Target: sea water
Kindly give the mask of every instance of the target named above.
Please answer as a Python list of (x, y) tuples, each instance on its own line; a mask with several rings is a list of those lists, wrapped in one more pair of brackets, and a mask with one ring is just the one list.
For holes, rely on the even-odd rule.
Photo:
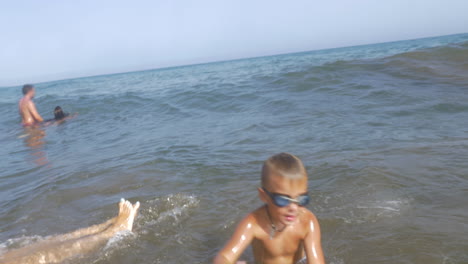
[[(276, 152), (290, 152), (302, 158), (309, 174), (310, 209), (315, 213), (321, 224), (323, 249), (328, 263), (468, 263), (468, 34), (441, 37), (179, 67), (57, 81), (36, 84), (36, 106), (44, 118), (53, 118), (53, 108), (58, 105), (66, 111), (78, 116), (61, 124), (28, 130), (21, 127), (17, 107), (21, 86), (0, 88), (0, 143), (2, 151), (0, 179), (0, 252), (46, 237), (102, 222), (116, 215), (118, 201), (122, 197), (142, 204), (133, 235), (114, 240), (95, 254), (79, 259), (75, 263), (209, 263), (230, 236), (241, 218), (262, 204), (256, 195), (262, 162)], [(248, 251), (241, 257), (252, 263), (252, 252)]]

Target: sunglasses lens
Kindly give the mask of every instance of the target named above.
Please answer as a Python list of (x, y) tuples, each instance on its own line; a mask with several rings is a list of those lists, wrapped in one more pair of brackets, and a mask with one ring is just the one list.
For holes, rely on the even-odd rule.
[(298, 199), (297, 197), (298, 203), (300, 206), (304, 206), (308, 204), (310, 200), (309, 196), (305, 195), (301, 195), (303, 196), (299, 196)]
[[(292, 202), (287, 197), (279, 195), (274, 195), (273, 198), (273, 200), (276, 206), (280, 207), (284, 207), (289, 205)], [(304, 206), (308, 204), (310, 200), (309, 196), (305, 195), (300, 195), (302, 196), (297, 197), (297, 202), (299, 206)]]
[(279, 195), (275, 195), (273, 198), (273, 202), (274, 202), (276, 206), (281, 207), (287, 206), (290, 202), (289, 200), (284, 197)]

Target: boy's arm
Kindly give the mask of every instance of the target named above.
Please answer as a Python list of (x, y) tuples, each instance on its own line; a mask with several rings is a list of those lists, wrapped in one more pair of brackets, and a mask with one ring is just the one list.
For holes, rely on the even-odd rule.
[(250, 214), (240, 222), (235, 231), (233, 235), (220, 252), (218, 253), (213, 262), (213, 264), (228, 264), (234, 263), (240, 257), (243, 252), (251, 242), (254, 237), (254, 225), (256, 225), (256, 222), (253, 216)]
[(325, 264), (325, 261), (322, 249), (321, 242), (321, 236), (320, 227), (317, 218), (313, 215), (310, 216), (308, 228), (309, 230), (307, 235), (304, 241), (304, 247), (307, 258), (307, 264)]
[(65, 119), (71, 119), (75, 118), (78, 114), (79, 113), (75, 113), (71, 114), (65, 117)]
[(40, 122), (44, 121), (43, 120), (43, 119), (38, 112), (35, 106), (34, 102), (30, 101), (29, 101), (28, 105), (28, 109), (35, 121)]

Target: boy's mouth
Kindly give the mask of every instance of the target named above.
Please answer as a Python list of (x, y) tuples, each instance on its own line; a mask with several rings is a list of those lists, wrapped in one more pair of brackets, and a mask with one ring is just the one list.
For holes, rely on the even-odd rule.
[(295, 221), (296, 217), (295, 215), (285, 215), (284, 217), (287, 223), (291, 223)]

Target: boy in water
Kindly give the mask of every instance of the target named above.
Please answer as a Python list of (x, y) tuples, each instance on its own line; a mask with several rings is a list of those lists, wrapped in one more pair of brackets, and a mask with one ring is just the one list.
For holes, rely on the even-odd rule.
[(68, 119), (74, 118), (77, 114), (78, 113), (71, 115), (68, 113), (63, 112), (63, 110), (60, 106), (56, 106), (54, 110), (54, 118), (52, 119), (45, 120), (44, 123), (45, 125), (49, 125), (55, 123), (61, 123)]
[(22, 119), (22, 124), (25, 126), (31, 126), (39, 123), (43, 121), (43, 119), (38, 112), (34, 103), (32, 100), (35, 94), (35, 89), (33, 85), (27, 84), (23, 86), (22, 91), (24, 96), (20, 99), (18, 106), (19, 106), (19, 112)]
[(119, 231), (131, 231), (133, 226), (134, 220), (140, 205), (138, 202), (133, 205), (128, 201), (122, 199), (119, 204), (119, 212), (117, 216), (103, 223), (89, 227), (80, 229), (70, 233), (55, 236), (47, 238), (39, 242), (17, 249), (12, 249), (5, 254), (0, 256), (0, 264), (35, 264), (60, 263), (71, 258), (89, 253), (97, 249), (104, 244)]
[(60, 106), (56, 106), (54, 110), (54, 119), (58, 121), (63, 119), (69, 115), (68, 113), (64, 113), (61, 107)]
[(314, 214), (304, 207), (309, 201), (307, 190), (307, 173), (300, 159), (288, 153), (280, 153), (269, 158), (263, 165), (261, 179), (262, 188), (258, 188), (259, 197), (265, 204), (249, 214), (240, 222), (231, 238), (214, 259), (214, 264), (229, 263), (235, 263), (239, 257), (249, 244), (252, 244), (255, 263), (265, 263), (269, 264), (278, 263), (285, 264), (306, 263), (321, 264), (325, 263), (321, 245), (321, 237), (319, 223)]

